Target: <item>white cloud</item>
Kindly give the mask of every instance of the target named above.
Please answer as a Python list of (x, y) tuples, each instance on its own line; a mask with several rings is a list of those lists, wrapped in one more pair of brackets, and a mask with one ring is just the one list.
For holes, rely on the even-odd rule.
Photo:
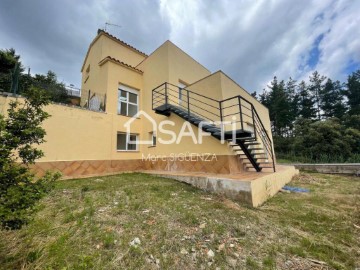
[[(163, 0), (153, 1), (139, 0), (135, 1), (129, 0), (79, 1), (74, 6), (73, 1), (49, 2), (45, 0), (34, 0), (30, 2), (26, 0), (1, 0), (0, 5), (0, 48), (14, 47), (21, 56), (25, 65), (31, 67), (33, 72), (45, 73), (49, 69), (55, 71), (65, 82), (78, 84), (80, 80), (80, 70), (85, 53), (98, 28), (104, 27), (106, 21), (121, 25), (121, 28), (111, 27), (107, 30), (146, 53), (150, 53), (169, 38), (196, 59), (213, 71), (221, 69), (250, 91), (261, 91), (274, 75), (286, 80), (289, 76), (298, 79), (306, 78), (314, 69), (334, 79), (344, 80), (348, 64), (360, 62), (360, 0), (304, 0), (300, 1), (278, 0), (197, 0)], [(318, 62), (310, 61), (310, 54), (317, 45), (319, 50)]]
[[(305, 78), (315, 69), (335, 79), (343, 79), (346, 66), (351, 60), (359, 62), (359, 24), (360, 1), (337, 1), (333, 0), (311, 1), (291, 1), (285, 0), (269, 1), (265, 0), (259, 1), (244, 0), (240, 1), (179, 1), (161, 0), (160, 9), (163, 17), (168, 19), (171, 27), (170, 38), (182, 48), (214, 71), (220, 68), (227, 73), (250, 91), (261, 90), (274, 75), (286, 80), (290, 76), (297, 79)], [(308, 64), (314, 44), (319, 46), (319, 62), (313, 66)], [(320, 35), (324, 35), (319, 45), (314, 43)]]

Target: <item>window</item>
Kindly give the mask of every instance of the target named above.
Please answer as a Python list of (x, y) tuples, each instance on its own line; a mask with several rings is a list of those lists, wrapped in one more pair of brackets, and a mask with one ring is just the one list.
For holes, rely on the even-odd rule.
[(179, 81), (178, 85), (179, 93), (179, 105), (181, 105), (182, 99), (182, 89), (186, 87), (186, 86), (188, 86), (183, 83)]
[(156, 139), (156, 134), (157, 133), (153, 132), (148, 133), (150, 134), (150, 137), (151, 145), (149, 145), (153, 147), (156, 146), (157, 138)]
[(119, 114), (132, 117), (133, 116), (138, 112), (138, 91), (129, 87), (122, 85), (120, 85), (118, 91), (118, 114)]
[(138, 135), (136, 134), (118, 133), (117, 136), (117, 150), (122, 151), (134, 151), (138, 150)]

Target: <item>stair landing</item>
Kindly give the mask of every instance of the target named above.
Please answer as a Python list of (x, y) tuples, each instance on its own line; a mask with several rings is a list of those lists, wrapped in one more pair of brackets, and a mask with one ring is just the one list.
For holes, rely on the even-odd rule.
[(293, 176), (297, 175), (300, 172), (293, 166), (277, 165), (277, 172), (244, 172), (236, 174), (214, 174), (195, 172), (185, 172), (153, 171), (147, 170), (142, 172), (162, 177), (169, 178), (184, 182), (206, 191), (222, 194), (230, 198), (247, 204), (254, 207), (260, 206), (262, 204), (269, 198), (273, 196), (286, 184), (290, 182)]

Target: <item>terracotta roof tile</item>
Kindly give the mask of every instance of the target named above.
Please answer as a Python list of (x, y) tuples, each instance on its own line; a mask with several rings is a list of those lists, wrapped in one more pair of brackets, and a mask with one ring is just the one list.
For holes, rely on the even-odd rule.
[(143, 71), (123, 62), (114, 58), (110, 56), (108, 56), (106, 57), (99, 62), (99, 65), (101, 65), (108, 61), (111, 61), (119, 64), (135, 71), (139, 73), (143, 73)]
[(126, 46), (132, 49), (146, 57), (149, 56), (143, 52), (142, 52), (134, 47), (123, 41), (114, 36), (102, 29), (98, 29), (98, 36), (101, 33), (103, 33), (107, 35), (121, 43)]

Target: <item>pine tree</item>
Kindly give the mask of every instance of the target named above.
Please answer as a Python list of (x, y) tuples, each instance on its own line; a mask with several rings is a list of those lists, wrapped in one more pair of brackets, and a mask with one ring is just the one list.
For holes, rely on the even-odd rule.
[(341, 83), (338, 81), (333, 82), (331, 79), (327, 79), (327, 80), (321, 93), (320, 94), (322, 98), (320, 106), (321, 109), (325, 118), (329, 118), (334, 117), (341, 118), (346, 111), (346, 109), (343, 101), (344, 91), (343, 91)]
[(273, 80), (268, 87), (270, 90), (267, 99), (266, 103), (267, 103), (269, 109), (270, 119), (273, 123), (273, 130), (276, 136), (286, 136), (288, 131), (291, 124), (290, 102), (285, 90), (285, 85), (284, 81), (278, 82), (275, 76)]
[(298, 89), (299, 97), (299, 116), (300, 116), (306, 119), (312, 119), (316, 117), (316, 111), (314, 107), (314, 99), (310, 94), (308, 87), (305, 82), (306, 81), (301, 81), (299, 84), (299, 91)]
[[(297, 87), (296, 80), (294, 80), (290, 77), (288, 82), (286, 84), (286, 92), (289, 99), (290, 105), (290, 121), (293, 122), (294, 122), (297, 117), (299, 113), (299, 105), (300, 99), (299, 95), (297, 91)], [(291, 124), (291, 129), (293, 126), (293, 124)]]
[(346, 85), (347, 89), (346, 88), (345, 94), (348, 100), (347, 99), (347, 103), (349, 110), (349, 114), (352, 115), (360, 115), (360, 70), (358, 70), (349, 75), (348, 77)]
[(318, 119), (319, 121), (321, 118), (321, 108), (322, 96), (324, 85), (324, 81), (326, 80), (326, 76), (322, 76), (316, 71), (309, 77), (310, 81), (309, 90), (313, 96), (314, 98), (316, 114), (316, 116)]

